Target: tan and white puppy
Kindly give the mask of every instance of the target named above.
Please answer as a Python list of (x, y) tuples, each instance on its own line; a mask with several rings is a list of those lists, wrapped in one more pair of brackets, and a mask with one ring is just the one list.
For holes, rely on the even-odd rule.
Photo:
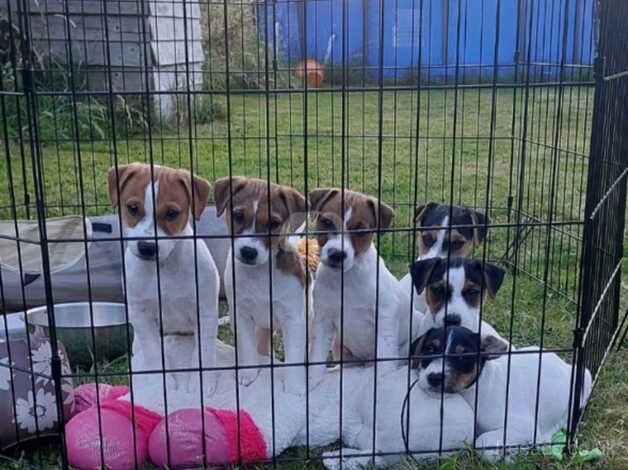
[[(310, 206), (316, 225), (320, 250), (320, 262), (316, 274), (313, 292), (314, 309), (316, 314), (311, 360), (325, 362), (335, 336), (333, 351), (337, 359), (341, 357), (345, 360), (374, 360), (376, 340), (375, 327), (377, 314), (377, 357), (391, 359), (407, 354), (410, 336), (409, 326), (410, 322), (409, 310), (403, 311), (400, 307), (403, 293), (396, 278), (390, 273), (373, 244), (374, 232), (378, 227), (385, 229), (391, 226), (394, 214), (391, 208), (373, 198), (357, 192), (346, 190), (335, 188), (323, 188), (312, 191), (309, 195)], [(381, 363), (378, 368), (384, 373), (396, 367), (396, 362), (388, 360)], [(313, 380), (320, 380), (325, 367), (315, 366)], [(340, 348), (341, 323), (343, 327), (342, 340), (344, 347)], [(418, 321), (413, 321), (413, 326), (418, 327)]]
[[(201, 239), (169, 237), (192, 236), (191, 216), (198, 220), (207, 202), (210, 189), (209, 182), (197, 176), (191, 177), (189, 172), (156, 165), (134, 163), (113, 167), (108, 174), (108, 189), (112, 206), (119, 206), (123, 223), (123, 235), (126, 240), (125, 267), (125, 286), (130, 320), (134, 329), (132, 366), (134, 371), (162, 370), (162, 354), (166, 369), (199, 367), (199, 346), (203, 367), (214, 367), (218, 317), (218, 296), (219, 276), (213, 260), (205, 244)], [(195, 390), (198, 386), (199, 373), (167, 373), (168, 390)], [(212, 372), (204, 372), (202, 385), (206, 391), (215, 389)], [(140, 375), (140, 380), (147, 381), (146, 375)]]
[[(296, 189), (257, 179), (236, 176), (215, 181), (214, 193), (218, 216), (225, 213), (228, 226), (232, 235), (236, 236), (225, 266), (224, 283), (231, 316), (231, 325), (236, 327), (239, 366), (253, 366), (267, 363), (272, 350), (271, 343), (271, 310), (273, 315), (272, 327), (282, 333), (286, 363), (303, 363), (306, 357), (306, 290), (308, 271), (304, 259), (281, 233), (293, 233), (306, 217), (306, 200)], [(305, 368), (301, 365), (287, 368), (285, 384), (289, 391), (300, 393), (305, 390)], [(245, 386), (251, 384), (259, 374), (259, 368), (246, 368), (239, 371), (239, 382)]]
[[(483, 213), (467, 207), (446, 205), (433, 202), (422, 205), (416, 206), (414, 220), (417, 229), (432, 227), (430, 230), (417, 230), (417, 246), (419, 253), (417, 261), (433, 258), (443, 258), (466, 257), (486, 240), (488, 225), (490, 221)], [(413, 288), (411, 274), (407, 273), (400, 281), (402, 288), (406, 294), (408, 310), (410, 306), (410, 301), (412, 297), (412, 308), (423, 313), (427, 313), (427, 306), (425, 302), (425, 296), (416, 292)]]

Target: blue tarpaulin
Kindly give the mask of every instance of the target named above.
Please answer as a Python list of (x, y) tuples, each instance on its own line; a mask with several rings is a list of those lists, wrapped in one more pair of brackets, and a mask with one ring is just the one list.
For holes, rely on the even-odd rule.
[(496, 64), (500, 78), (512, 77), (515, 62), (534, 64), (546, 75), (557, 75), (561, 61), (568, 65), (591, 65), (593, 58), (593, 35), (594, 0), (302, 0), (296, 1), (271, 0), (258, 4), (258, 23), (262, 36), (275, 43), (281, 60), (292, 65), (303, 59), (315, 59), (328, 68), (347, 66), (358, 68), (376, 76), (379, 71), (380, 51), (382, 47), (383, 74), (387, 78), (401, 78), (408, 74), (416, 74), (420, 63), (421, 73), (432, 77), (453, 77), (457, 69), (460, 78), (478, 76), (490, 79)]

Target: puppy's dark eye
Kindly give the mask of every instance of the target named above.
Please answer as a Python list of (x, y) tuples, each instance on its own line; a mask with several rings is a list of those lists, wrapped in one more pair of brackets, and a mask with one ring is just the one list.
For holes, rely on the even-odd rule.
[(466, 351), (461, 354), (456, 356), (454, 360), (455, 362), (455, 368), (461, 372), (466, 373), (471, 372), (475, 365), (475, 356), (468, 354), (472, 351)]
[(441, 285), (436, 285), (438, 286), (432, 286), (431, 289), (433, 293), (436, 297), (440, 299), (445, 297), (446, 293), (446, 292), (445, 288)]
[(137, 204), (132, 203), (128, 203), (130, 204), (127, 204), (127, 209), (128, 213), (132, 216), (137, 216), (139, 212), (139, 208)]
[(242, 212), (238, 211), (233, 211), (231, 217), (233, 222), (239, 224), (244, 222), (244, 215)]
[(435, 240), (432, 235), (428, 234), (424, 234), (422, 237), (423, 244), (427, 247), (431, 247), (434, 244)]
[(278, 220), (274, 219), (270, 221), (269, 227), (271, 231), (273, 231), (277, 230), (281, 225), (281, 222)]
[(423, 350), (423, 354), (428, 355), (439, 355), (440, 353), (440, 347), (438, 347), (433, 344), (428, 344)]
[(180, 211), (171, 208), (169, 209), (168, 209), (165, 215), (165, 219), (168, 221), (173, 221), (179, 216), (180, 212)]
[(360, 228), (353, 229), (355, 230), (352, 234), (352, 236), (359, 238), (365, 237), (366, 236), (370, 234), (370, 233), (367, 228), (362, 227), (358, 227)]
[(464, 247), (465, 242), (462, 240), (455, 240), (457, 241), (452, 241), (449, 246), (452, 252), (453, 251), (458, 251)]
[(320, 225), (321, 229), (326, 230), (331, 230), (335, 229), (335, 225), (331, 219), (324, 217), (320, 219)]
[(481, 293), (480, 289), (474, 287), (463, 292), (463, 295), (467, 301), (472, 302), (476, 300), (477, 300), (477, 298)]

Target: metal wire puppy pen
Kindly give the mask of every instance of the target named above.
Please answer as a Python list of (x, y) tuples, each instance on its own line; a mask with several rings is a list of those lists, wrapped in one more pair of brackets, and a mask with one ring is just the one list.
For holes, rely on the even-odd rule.
[[(317, 187), (335, 187), (360, 191), (395, 209), (395, 221), (392, 228), (375, 227), (375, 246), (388, 268), (400, 278), (421, 252), (419, 236), (438, 227), (422, 226), (415, 221), (415, 208), (431, 201), (470, 207), (491, 219), (486, 241), (473, 255), (484, 263), (498, 263), (509, 271), (496, 300), (482, 302), (481, 315), (515, 346), (538, 345), (572, 363), (567, 441), (573, 444), (581, 417), (581, 392), (587, 368), (596, 377), (624, 325), (622, 288), (628, 147), (628, 55), (625, 50), (628, 10), (621, 0), (374, 0), (176, 1), (172, 0), (56, 1), (8, 0), (0, 3), (0, 113), (5, 191), (0, 194), (0, 295), (3, 332), (0, 336), (0, 397), (9, 407), (0, 407), (0, 458), (11, 459), (34, 437), (38, 445), (26, 454), (27, 464), (40, 469), (50, 463), (68, 467), (64, 426), (73, 410), (67, 387), (87, 382), (125, 384), (144, 380), (131, 366), (132, 341), (124, 267), (126, 239), (121, 235), (122, 216), (111, 214), (105, 175), (109, 168), (137, 160), (184, 169), (212, 181), (241, 174), (292, 187), (306, 195)], [(61, 346), (60, 302), (87, 301), (87, 335), (95, 361), (81, 368)], [(95, 302), (119, 302), (127, 322), (118, 334), (126, 354), (110, 362), (99, 355)], [(310, 438), (313, 408), (309, 392), (303, 397), (304, 437), (296, 456), (275, 453), (276, 385), (271, 379), (271, 463), (321, 459)], [(208, 227), (194, 221), (192, 238), (207, 242), (221, 269), (236, 238), (228, 235), (224, 222), (211, 218)], [(23, 312), (44, 304), (49, 328), (43, 339), (27, 324), (28, 334), (15, 334), (11, 312)], [(374, 391), (371, 458), (386, 454), (376, 450), (377, 395)], [(293, 76), (300, 61), (301, 77), (316, 66), (314, 82)], [(234, 331), (222, 326), (218, 337), (232, 344)], [(343, 413), (338, 413), (336, 438), (342, 440)], [(32, 426), (18, 424), (20, 412), (32, 418)], [(270, 378), (284, 365), (270, 359)], [(39, 441), (50, 434), (61, 436), (46, 446)], [(54, 216), (71, 223), (56, 231)], [(470, 227), (449, 223), (447, 233)], [(175, 398), (164, 395), (165, 415)], [(341, 377), (352, 365), (340, 360)], [(309, 222), (306, 235), (316, 236), (315, 226)], [(197, 361), (187, 372), (200, 374)], [(43, 342), (46, 355), (37, 356)]]

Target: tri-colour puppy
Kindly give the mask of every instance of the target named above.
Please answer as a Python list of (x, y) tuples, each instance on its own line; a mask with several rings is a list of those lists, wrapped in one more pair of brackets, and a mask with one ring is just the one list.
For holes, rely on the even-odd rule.
[[(153, 165), (134, 163), (113, 167), (108, 174), (108, 189), (112, 206), (120, 206), (123, 235), (127, 239), (125, 257), (125, 290), (128, 302), (129, 317), (134, 329), (132, 371), (162, 370), (162, 340), (164, 349), (163, 353), (166, 369), (198, 368), (199, 346), (203, 368), (215, 365), (215, 345), (217, 333), (219, 276), (213, 260), (204, 241), (188, 238), (193, 235), (191, 218), (198, 220), (207, 203), (210, 187), (207, 181), (186, 171)], [(198, 373), (176, 373), (167, 375), (168, 389), (192, 391), (198, 384)], [(215, 386), (212, 372), (203, 374), (204, 391), (212, 390)], [(143, 374), (139, 380), (150, 380)]]
[[(480, 332), (480, 313), (483, 300), (487, 297), (494, 298), (503, 281), (505, 271), (500, 267), (496, 265), (469, 258), (452, 258), (448, 260), (440, 257), (416, 261), (411, 268), (411, 276), (417, 293), (421, 295), (424, 291), (427, 310), (419, 330), (419, 335), (431, 327), (454, 326), (463, 326), (473, 331)], [(501, 338), (494, 328), (484, 321), (481, 322), (481, 333), (488, 334)]]
[[(271, 351), (271, 311), (273, 315), (272, 327), (282, 332), (286, 362), (302, 364), (306, 357), (306, 285), (310, 285), (306, 280), (309, 273), (304, 259), (281, 233), (295, 232), (306, 216), (306, 202), (304, 197), (294, 189), (257, 179), (236, 176), (217, 180), (214, 185), (214, 193), (218, 216), (225, 213), (228, 226), (232, 235), (236, 236), (225, 266), (224, 283), (231, 316), (231, 325), (236, 327), (239, 365), (254, 366), (268, 362)], [(298, 394), (305, 389), (305, 372), (302, 366), (287, 367), (285, 385)], [(255, 380), (259, 372), (258, 368), (240, 369), (239, 380), (242, 385), (249, 385)]]
[[(325, 361), (335, 336), (333, 349), (334, 357), (346, 360), (374, 360), (376, 340), (375, 329), (377, 314), (377, 353), (379, 358), (393, 358), (407, 354), (411, 336), (409, 311), (400, 309), (402, 292), (396, 278), (391, 274), (378, 254), (373, 242), (375, 229), (388, 229), (393, 221), (393, 210), (376, 199), (357, 192), (335, 188), (320, 188), (309, 193), (310, 207), (315, 223), (320, 251), (320, 261), (316, 274), (313, 293), (314, 308), (316, 315), (311, 357), (312, 361)], [(386, 361), (379, 365), (381, 372), (388, 371), (396, 366), (394, 362)], [(314, 381), (319, 380), (325, 368), (317, 367), (314, 371)], [(419, 321), (415, 320), (412, 326), (417, 329)]]
[[(471, 208), (453, 205), (445, 205), (433, 202), (422, 205), (416, 206), (414, 220), (417, 229), (417, 246), (419, 253), (417, 261), (437, 257), (443, 258), (466, 257), (486, 240), (488, 225), (490, 221), (484, 214)], [(400, 281), (402, 288), (408, 298), (408, 304), (406, 308), (410, 308), (410, 296), (413, 296), (412, 307), (420, 312), (425, 313), (427, 309), (424, 295), (417, 294), (412, 287), (412, 280), (409, 272)], [(420, 230), (427, 227), (433, 227), (430, 229)]]
[[(476, 419), (479, 435), (476, 441), (476, 448), (490, 448), (508, 446), (525, 446), (548, 443), (557, 430), (566, 427), (569, 413), (572, 367), (554, 353), (541, 350), (537, 347), (522, 348), (508, 358), (508, 344), (491, 335), (480, 335), (464, 327), (455, 326), (447, 328), (432, 329), (413, 343), (413, 366), (420, 369), (419, 386), (428, 393), (434, 395), (461, 394), (471, 407), (475, 408), (477, 393), (477, 412)], [(591, 373), (586, 369), (580, 405), (584, 406), (591, 390)], [(499, 455), (495, 449), (485, 449), (485, 454), (489, 456)]]

